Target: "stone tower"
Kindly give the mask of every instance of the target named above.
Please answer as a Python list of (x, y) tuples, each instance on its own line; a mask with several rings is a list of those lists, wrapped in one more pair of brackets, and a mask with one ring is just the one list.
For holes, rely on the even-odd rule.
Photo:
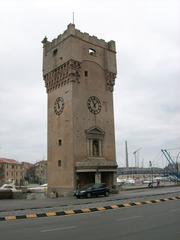
[(116, 74), (116, 50), (114, 41), (107, 42), (94, 36), (91, 36), (87, 33), (83, 33), (76, 29), (74, 24), (69, 24), (66, 31), (51, 42), (45, 37), (43, 41), (43, 76), (48, 96), (48, 192), (54, 191), (60, 195), (64, 195), (71, 194), (77, 187), (94, 182), (98, 183), (103, 182), (107, 184), (110, 188), (116, 184), (116, 171), (117, 167), (115, 153), (114, 119), (113, 106), (113, 90)]

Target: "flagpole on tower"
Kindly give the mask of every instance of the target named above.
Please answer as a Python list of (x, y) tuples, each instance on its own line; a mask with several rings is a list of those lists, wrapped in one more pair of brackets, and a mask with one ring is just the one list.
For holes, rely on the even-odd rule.
[(74, 11), (73, 13), (73, 25), (74, 23)]

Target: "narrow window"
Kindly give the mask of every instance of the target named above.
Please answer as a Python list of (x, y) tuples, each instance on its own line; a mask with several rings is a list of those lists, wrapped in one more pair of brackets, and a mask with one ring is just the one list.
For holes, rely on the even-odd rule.
[(58, 167), (61, 167), (61, 160), (58, 160)]
[(96, 138), (95, 141), (94, 139), (92, 145), (93, 151), (93, 156), (99, 156), (99, 142)]
[(93, 56), (96, 56), (96, 51), (94, 49), (90, 48), (89, 49), (89, 54)]
[(88, 71), (85, 71), (84, 73), (85, 77), (88, 77)]
[(58, 141), (59, 146), (63, 145), (62, 144), (62, 140), (60, 138)]
[(53, 52), (53, 56), (55, 56), (57, 54), (58, 50), (59, 49), (54, 49)]

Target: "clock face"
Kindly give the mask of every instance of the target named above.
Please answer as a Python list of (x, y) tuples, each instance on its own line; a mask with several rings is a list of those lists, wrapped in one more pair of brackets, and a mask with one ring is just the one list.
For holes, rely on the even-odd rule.
[(64, 99), (62, 97), (58, 97), (55, 102), (54, 105), (54, 110), (57, 115), (59, 115), (63, 112), (64, 106)]
[(87, 105), (90, 112), (94, 114), (98, 114), (101, 110), (101, 103), (99, 99), (97, 98), (99, 97), (94, 96), (90, 96), (87, 102)]

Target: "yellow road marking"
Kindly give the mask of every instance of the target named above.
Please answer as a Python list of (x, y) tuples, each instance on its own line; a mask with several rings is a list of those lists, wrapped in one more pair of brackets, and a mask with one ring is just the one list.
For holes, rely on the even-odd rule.
[(176, 200), (178, 199), (175, 197), (170, 197), (171, 199)]
[(81, 209), (83, 213), (91, 212), (90, 211), (90, 209), (88, 208), (83, 208), (85, 209)]
[(142, 205), (142, 203), (140, 202), (135, 202), (136, 205)]
[(5, 219), (8, 220), (16, 220), (16, 216), (6, 216)]
[(98, 211), (102, 211), (107, 210), (103, 207), (98, 207), (97, 209)]
[(149, 201), (145, 201), (145, 203), (151, 204), (153, 202)]
[(69, 215), (74, 214), (76, 213), (72, 210), (68, 210), (64, 211), (65, 213), (65, 214)]
[(114, 209), (119, 208), (117, 205), (112, 205), (110, 206)]
[(122, 204), (126, 207), (130, 207), (132, 206), (128, 203), (127, 203)]
[(30, 214), (26, 214), (26, 218), (37, 218), (37, 215), (34, 213)]
[(52, 216), (56, 216), (56, 212), (48, 212), (45, 214), (49, 217)]

